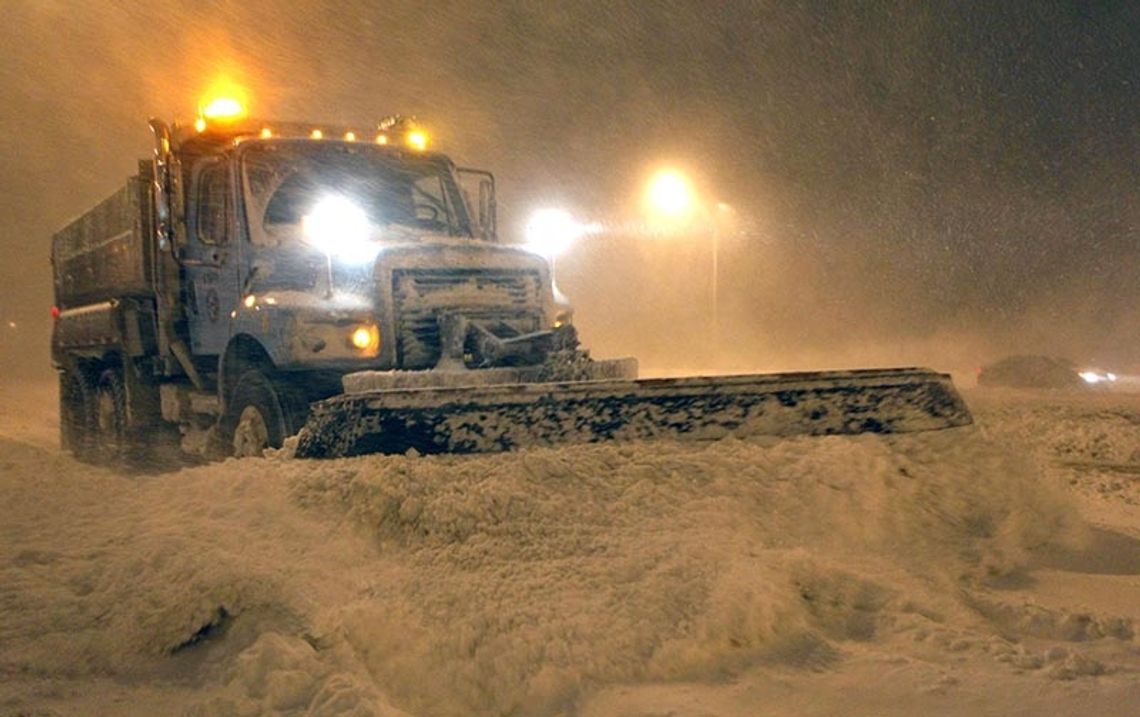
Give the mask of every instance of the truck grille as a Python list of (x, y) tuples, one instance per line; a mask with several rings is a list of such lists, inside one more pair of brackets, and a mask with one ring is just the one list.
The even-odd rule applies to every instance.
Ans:
[(539, 330), (541, 323), (541, 281), (537, 271), (498, 269), (398, 269), (393, 272), (392, 284), (396, 318), (396, 345), (398, 366), (407, 369), (431, 368), (439, 361), (441, 341), (437, 316), (442, 313), (457, 313), (498, 333), (521, 334)]

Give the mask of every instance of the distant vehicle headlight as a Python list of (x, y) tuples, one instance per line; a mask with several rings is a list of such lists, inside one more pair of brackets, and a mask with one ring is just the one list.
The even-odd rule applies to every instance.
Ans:
[(379, 244), (371, 240), (373, 229), (364, 210), (347, 198), (333, 195), (322, 198), (302, 220), (302, 230), (305, 240), (330, 257), (334, 256), (352, 263), (365, 263), (374, 260), (380, 249)]
[(1089, 384), (1110, 383), (1116, 381), (1117, 378), (1115, 374), (1110, 372), (1102, 372), (1094, 370), (1079, 371), (1079, 377)]

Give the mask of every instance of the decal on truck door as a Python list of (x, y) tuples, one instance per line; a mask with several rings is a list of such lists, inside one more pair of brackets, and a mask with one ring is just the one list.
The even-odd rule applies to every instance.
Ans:
[(198, 304), (197, 318), (191, 316), (190, 331), (193, 350), (197, 353), (212, 354), (222, 352), (230, 339), (231, 327), (228, 318), (240, 300), (239, 262), (233, 244), (233, 200), (230, 167), (225, 159), (202, 162), (196, 169), (191, 231), (187, 249), (186, 274), (188, 283), (194, 286)]
[(220, 299), (216, 288), (210, 287), (206, 294), (206, 304), (207, 316), (211, 322), (215, 322), (219, 319), (220, 313)]

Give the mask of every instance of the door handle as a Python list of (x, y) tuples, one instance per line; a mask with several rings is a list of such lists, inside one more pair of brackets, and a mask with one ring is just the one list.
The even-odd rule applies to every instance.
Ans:
[(184, 266), (198, 268), (222, 268), (228, 256), (225, 252), (212, 252), (210, 260), (198, 259), (194, 259), (179, 257), (179, 263)]

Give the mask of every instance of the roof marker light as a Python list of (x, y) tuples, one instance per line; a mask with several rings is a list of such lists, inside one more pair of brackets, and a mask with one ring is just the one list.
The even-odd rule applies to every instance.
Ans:
[(387, 135), (383, 134), (379, 134), (376, 138), (376, 142), (381, 145), (385, 145), (388, 144), (388, 139)]
[(356, 141), (356, 136), (355, 132), (349, 131), (345, 133), (344, 140), (351, 142)]
[(313, 129), (310, 135), (312, 139), (319, 139), (323, 138), (323, 132), (319, 129)]
[(203, 106), (200, 113), (203, 118), (218, 120), (234, 120), (244, 115), (244, 109), (242, 105), (238, 100), (231, 97), (218, 97), (213, 99)]
[(406, 142), (411, 148), (417, 151), (423, 151), (426, 149), (428, 142), (428, 138), (427, 133), (419, 129), (415, 129), (408, 132), (406, 136)]
[(266, 139), (271, 138), (273, 135), (272, 131), (267, 127), (261, 130), (260, 134), (261, 138)]

